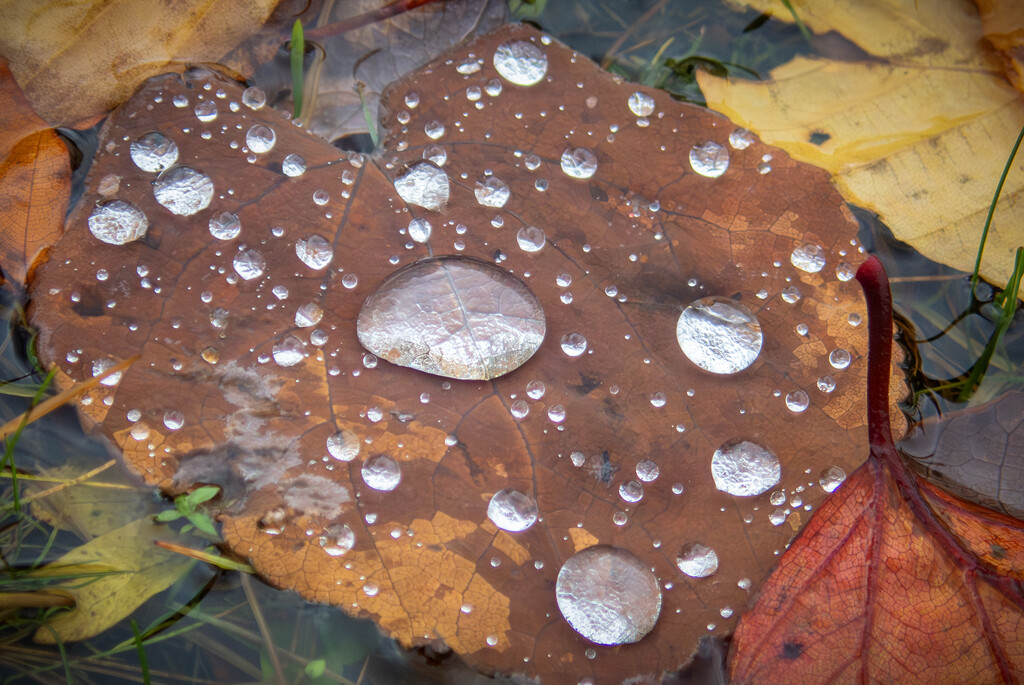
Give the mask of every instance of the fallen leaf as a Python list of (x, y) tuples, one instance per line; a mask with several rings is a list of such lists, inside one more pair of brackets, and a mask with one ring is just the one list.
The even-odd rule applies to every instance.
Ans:
[(214, 62), (255, 31), (267, 20), (279, 0), (188, 0), (171, 3), (153, 3), (130, 0), (90, 0), (82, 2), (3, 0), (0, 4), (0, 51), (10, 62), (11, 69), (35, 110), (52, 125), (70, 125), (103, 114), (125, 100), (145, 78), (167, 71), (171, 64)]
[(731, 646), (731, 671), (733, 683), (789, 682), (812, 683), (878, 682), (921, 683), (1012, 683), (1024, 676), (1024, 600), (1019, 583), (1024, 552), (1024, 522), (960, 501), (909, 472), (897, 453), (888, 428), (888, 371), (892, 321), (887, 282), (879, 261), (865, 262), (857, 276), (867, 291), (872, 342), (868, 389), (872, 455), (815, 514), (764, 584), (754, 606), (742, 616)]
[(161, 539), (168, 534), (167, 528), (153, 523), (149, 516), (106, 533), (72, 550), (31, 574), (40, 578), (56, 575), (82, 575), (52, 586), (71, 593), (75, 599), (75, 609), (57, 614), (35, 633), (34, 641), (51, 645), (58, 638), (64, 642), (82, 640), (98, 634), (127, 617), (146, 600), (170, 586), (185, 574), (193, 562), (188, 558), (162, 549), (152, 544), (154, 540)]
[(0, 208), (0, 266), (7, 277), (19, 283), (24, 282), (28, 267), (39, 250), (55, 242), (60, 237), (62, 220), (67, 210), (71, 173), (67, 150), (57, 133), (38, 117), (24, 97), (5, 60), (0, 56), (0, 99), (5, 103), (0, 118)]
[(975, 0), (981, 20), (984, 37), (997, 52), (1002, 62), (1005, 76), (1018, 90), (1024, 92), (1024, 5), (1014, 0)]
[(1024, 449), (1024, 393), (1012, 391), (981, 405), (921, 423), (900, 445), (901, 452), (918, 460), (933, 478), (952, 488), (967, 488), (963, 496), (1001, 510), (1011, 516), (1024, 517), (1024, 475), (1020, 467), (1020, 456)]
[[(811, 3), (794, 1), (795, 12), (816, 32), (837, 31), (878, 59), (849, 62), (799, 57), (772, 71), (767, 81), (757, 82), (698, 74), (698, 81), (709, 105), (798, 158), (830, 170), (846, 200), (877, 212), (898, 238), (930, 258), (966, 272), (973, 272), (980, 237), (996, 185), (1024, 119), (1021, 97), (1003, 78), (998, 60), (981, 46), (982, 28), (975, 11), (957, 0), (910, 0), (849, 3), (833, 0)], [(1024, 189), (1024, 159), (1018, 157), (1004, 187), (984, 255), (981, 273), (993, 283), (1007, 282), (1024, 217), (1024, 203), (1018, 201)], [(744, 4), (783, 19), (790, 17), (781, 0), (748, 0)]]
[[(374, 620), (405, 646), (441, 640), (481, 670), (528, 674), (555, 683), (657, 674), (687, 663), (701, 636), (728, 634), (742, 605), (807, 516), (825, 497), (818, 475), (851, 472), (867, 451), (864, 395), (866, 339), (860, 290), (849, 280), (860, 260), (856, 224), (824, 172), (798, 163), (710, 111), (673, 102), (666, 94), (621, 82), (527, 26), (510, 26), (460, 47), (390, 87), (382, 101), (384, 149), (372, 158), (340, 153), (268, 108), (247, 108), (240, 86), (198, 71), (151, 81), (106, 123), (83, 201), (33, 284), (32, 321), (40, 331), (39, 355), (78, 379), (135, 353), (144, 356), (116, 383), (90, 393), (81, 408), (147, 481), (175, 494), (200, 481), (223, 487), (223, 538), (270, 582)], [(561, 569), (589, 552), (661, 590), (660, 619), (649, 615), (612, 636), (564, 620), (556, 593)], [(383, 361), (425, 359), (436, 353), (431, 334), (454, 343), (448, 361), (522, 334), (533, 343), (538, 315), (514, 303), (524, 290), (537, 299), (546, 329), (540, 347), (519, 368), (487, 381), (447, 379)], [(371, 355), (360, 345), (360, 313), (380, 306), (394, 322), (419, 321)], [(381, 291), (416, 273), (454, 283), (445, 296), (416, 302), (417, 290)], [(683, 311), (684, 322), (724, 320), (723, 346), (710, 346), (676, 330)], [(216, 122), (196, 121), (207, 83), (226, 94)], [(733, 458), (763, 467), (763, 481), (726, 468)], [(476, 287), (454, 276), (462, 267), (491, 275)], [(690, 359), (710, 367), (731, 359), (735, 373), (710, 373)], [(455, 377), (464, 367), (436, 365)]]

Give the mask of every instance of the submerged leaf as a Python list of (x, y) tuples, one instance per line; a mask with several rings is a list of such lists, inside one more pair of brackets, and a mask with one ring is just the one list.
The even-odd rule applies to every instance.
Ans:
[[(223, 487), (223, 538), (271, 582), (375, 620), (405, 646), (441, 640), (482, 670), (529, 674), (557, 684), (594, 676), (613, 681), (674, 669), (688, 662), (702, 635), (728, 633), (740, 608), (810, 511), (827, 496), (818, 475), (851, 473), (866, 453), (864, 308), (852, 272), (860, 260), (856, 224), (824, 172), (795, 162), (720, 116), (618, 80), (529, 27), (513, 25), (474, 41), (391, 86), (382, 103), (383, 152), (378, 157), (348, 156), (304, 133), (270, 108), (222, 112), (215, 123), (198, 121), (192, 110), (207, 85), (242, 103), (241, 87), (204, 73), (153, 80), (107, 122), (83, 203), (35, 283), (31, 320), (40, 328), (40, 354), (75, 379), (141, 350), (144, 360), (88, 397), (82, 409), (147, 480), (177, 494), (200, 482)], [(402, 291), (386, 310), (458, 333), (471, 312), (487, 312), (484, 345), (493, 342), (492, 324), (537, 343), (539, 316), (523, 293), (532, 293), (546, 324), (542, 343), (521, 366), (489, 381), (448, 379), (388, 363), (399, 337), (369, 354), (358, 340), (383, 324), (356, 319), (393, 287)], [(596, 586), (588, 596), (623, 621), (613, 646), (597, 646), (555, 594), (560, 573), (572, 558), (601, 581), (586, 549), (602, 549), (646, 577), (643, 621)], [(442, 259), (472, 263), (501, 276), (478, 292), (458, 286), (435, 298), (391, 279)], [(147, 234), (120, 246), (99, 240), (87, 228), (97, 203), (115, 198), (132, 204), (150, 220)], [(154, 131), (174, 141), (189, 173), (167, 186), (131, 161), (129, 146)], [(708, 548), (700, 573), (689, 573), (694, 542)], [(444, 354), (474, 364), (481, 347)], [(153, 181), (182, 204), (155, 198)], [(709, 372), (697, 360), (733, 361)], [(190, 213), (198, 192), (210, 205)], [(753, 477), (741, 474), (748, 461), (760, 465)], [(407, 185), (411, 169), (431, 170)]]

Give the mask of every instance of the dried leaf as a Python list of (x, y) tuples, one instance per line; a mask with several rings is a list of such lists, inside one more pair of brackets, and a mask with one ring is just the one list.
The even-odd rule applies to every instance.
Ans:
[[(971, 8), (956, 0), (843, 2), (794, 3), (797, 13), (815, 32), (838, 31), (879, 60), (846, 62), (800, 57), (772, 71), (767, 82), (727, 80), (702, 72), (697, 79), (709, 105), (796, 157), (830, 170), (847, 200), (876, 211), (897, 236), (930, 258), (966, 272), (973, 271), (981, 230), (1005, 161), (1024, 122), (1021, 95), (1005, 82), (996, 59), (983, 48), (981, 24)], [(1024, 217), (1024, 203), (1017, 201), (1024, 189), (1024, 161), (1018, 158), (1003, 190), (985, 252), (981, 273), (994, 282), (1007, 282)], [(781, 18), (789, 17), (780, 0), (749, 0), (746, 4)]]
[(1024, 543), (1024, 523), (962, 501), (919, 479), (900, 461), (887, 428), (888, 347), (893, 332), (887, 284), (879, 262), (861, 267), (865, 289), (885, 287), (886, 306), (876, 306), (869, 295), (872, 335), (872, 367), (868, 391), (872, 424), (871, 456), (814, 515), (764, 585), (755, 605), (742, 617), (731, 646), (731, 670), (733, 683), (790, 682), (1013, 683), (1024, 675), (1024, 598), (1019, 584)]
[(1024, 92), (1024, 5), (1014, 0), (975, 0), (981, 20), (984, 37), (995, 49), (1002, 63), (1005, 76), (1018, 91)]
[(86, 639), (102, 632), (128, 616), (145, 601), (177, 581), (192, 564), (191, 560), (153, 545), (153, 541), (166, 536), (168, 528), (154, 524), (148, 516), (104, 534), (72, 550), (33, 574), (38, 577), (71, 573), (102, 574), (94, 579), (72, 579), (56, 586), (75, 596), (75, 609), (55, 615), (44, 627), (39, 628), (34, 637), (35, 642), (51, 644), (55, 641), (54, 630), (61, 641), (67, 642)]
[[(807, 514), (825, 498), (818, 475), (832, 466), (850, 473), (866, 451), (864, 310), (859, 290), (849, 279), (860, 260), (854, 220), (823, 172), (798, 163), (715, 114), (617, 80), (526, 26), (512, 26), (473, 41), (390, 87), (382, 103), (385, 148), (378, 157), (344, 156), (267, 108), (222, 111), (214, 123), (197, 122), (192, 112), (208, 81), (241, 103), (241, 88), (200, 72), (152, 81), (107, 122), (83, 204), (35, 282), (31, 318), (40, 331), (39, 353), (76, 379), (131, 353), (144, 355), (115, 386), (92, 393), (83, 411), (148, 481), (178, 493), (197, 482), (218, 484), (231, 507), (220, 515), (226, 542), (271, 582), (375, 620), (405, 646), (441, 639), (480, 669), (530, 674), (556, 684), (594, 675), (613, 681), (685, 665), (702, 635), (728, 633), (739, 610)], [(470, 258), (527, 286), (543, 308), (546, 331), (542, 345), (521, 367), (486, 382), (442, 378), (380, 360), (360, 347), (356, 321), (368, 298), (404, 266), (438, 257)], [(612, 638), (563, 621), (555, 591), (561, 569), (577, 552), (600, 546), (634, 570), (653, 568), (663, 590), (660, 618), (645, 638), (639, 620), (616, 635), (622, 646), (598, 646)], [(159, 176), (132, 165), (129, 145), (154, 142), (153, 131), (176, 143), (179, 166)], [(123, 244), (104, 243), (89, 231), (89, 216), (107, 215), (114, 216), (148, 226), (145, 235)], [(719, 570), (708, 578), (682, 574), (675, 557), (692, 542), (714, 548)], [(730, 458), (762, 468), (760, 483), (721, 467)], [(710, 367), (724, 359), (739, 368), (732, 374), (707, 373), (690, 358)], [(695, 330), (723, 335), (715, 350), (688, 335)], [(431, 302), (407, 310), (410, 316), (430, 313)], [(465, 317), (442, 318), (457, 330)], [(476, 59), (477, 72), (457, 67)]]
[(167, 70), (170, 63), (215, 62), (264, 23), (280, 0), (189, 0), (173, 3), (153, 3), (135, 0), (92, 0), (81, 2), (3, 0), (0, 4), (0, 51), (11, 63), (11, 68), (36, 111), (52, 125), (69, 125), (104, 113), (125, 100), (144, 79)]
[(59, 238), (61, 224), (67, 208), (71, 173), (67, 150), (57, 133), (38, 117), (24, 97), (5, 60), (0, 56), (0, 100), (5, 103), (0, 116), (0, 228), (0, 266), (7, 277), (20, 283), (24, 281), (28, 267), (39, 250), (50, 245)]

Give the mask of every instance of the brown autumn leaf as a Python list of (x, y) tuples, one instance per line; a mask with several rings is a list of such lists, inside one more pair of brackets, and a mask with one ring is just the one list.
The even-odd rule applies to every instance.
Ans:
[(19, 283), (24, 281), (28, 267), (39, 250), (55, 242), (60, 235), (63, 218), (67, 210), (71, 173), (67, 149), (56, 132), (37, 116), (24, 97), (5, 60), (0, 56), (0, 101), (5, 102), (0, 114), (0, 225), (0, 268), (7, 277)]
[(84, 2), (0, 0), (0, 53), (10, 61), (11, 69), (36, 111), (52, 125), (70, 125), (104, 113), (124, 101), (146, 78), (167, 71), (170, 63), (213, 62), (258, 30), (281, 0), (190, 0), (152, 3), (135, 0), (89, 0)]
[(975, 0), (985, 39), (992, 45), (1001, 61), (1006, 78), (1019, 91), (1024, 92), (1024, 5), (1014, 0)]
[[(546, 684), (658, 674), (687, 663), (701, 635), (729, 633), (738, 611), (808, 515), (825, 497), (818, 475), (834, 467), (850, 473), (866, 454), (864, 308), (851, 271), (861, 261), (854, 220), (822, 171), (797, 163), (713, 113), (618, 80), (527, 26), (508, 26), (451, 52), (390, 87), (382, 101), (384, 149), (375, 157), (345, 156), (270, 110), (245, 108), (240, 87), (201, 72), (152, 80), (107, 122), (84, 199), (33, 286), (32, 322), (40, 329), (39, 354), (76, 379), (135, 353), (143, 356), (117, 383), (89, 396), (81, 409), (148, 481), (176, 493), (200, 481), (224, 487), (224, 540), (272, 583), (373, 619), (405, 646), (442, 640), (479, 669), (542, 676)], [(480, 350), (504, 342), (521, 361), (533, 349), (539, 306), (547, 329), (539, 348), (522, 367), (488, 381), (447, 379), (384, 362), (361, 347), (356, 324), (365, 300), (398, 272), (409, 279), (439, 265), (457, 287), (430, 301), (412, 302), (418, 290), (392, 290), (393, 323), (442, 321), (449, 331), (502, 330), (473, 342), (458, 334), (441, 341)], [(588, 633), (597, 640), (638, 642), (606, 647), (583, 638), (561, 615), (555, 589), (563, 564), (596, 555), (624, 563), (662, 603), (656, 625), (639, 615), (616, 635)], [(763, 342), (756, 360), (734, 374), (709, 373), (684, 356), (675, 330), (683, 308), (710, 295), (727, 318), (744, 306), (758, 319)], [(711, 465), (715, 451), (740, 439), (776, 453), (781, 476), (766, 456), (763, 481), (722, 468), (717, 488)], [(714, 548), (718, 572), (702, 579), (681, 573), (676, 556), (691, 542)], [(523, 531), (488, 508), (494, 496), (506, 490), (523, 526), (534, 502), (540, 519)], [(124, 245), (99, 241), (87, 224), (106, 237), (144, 214), (149, 231)], [(410, 358), (452, 370), (468, 359), (457, 349), (446, 358), (414, 353)], [(200, 101), (217, 104), (217, 120), (198, 122), (192, 111)], [(397, 337), (377, 354), (398, 359), (409, 346)], [(720, 355), (727, 361), (746, 346), (730, 333)], [(468, 75), (457, 68), (473, 54), (481, 69)], [(482, 273), (494, 282), (463, 287)], [(144, 171), (178, 162), (161, 175)]]
[(1024, 673), (1024, 596), (1020, 584), (1024, 559), (1024, 522), (960, 500), (915, 476), (900, 459), (888, 429), (888, 353), (892, 332), (892, 314), (884, 272), (876, 259), (863, 265), (858, 275), (868, 293), (871, 320), (872, 360), (868, 389), (872, 455), (811, 518), (761, 589), (755, 605), (743, 615), (732, 641), (730, 668), (733, 683), (791, 682), (808, 683), (898, 682), (903, 684), (966, 683), (1016, 683)]

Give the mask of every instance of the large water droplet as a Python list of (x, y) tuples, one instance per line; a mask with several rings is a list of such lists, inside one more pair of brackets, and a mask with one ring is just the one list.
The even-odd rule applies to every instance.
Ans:
[(564, 173), (571, 177), (579, 179), (584, 179), (592, 177), (595, 173), (597, 168), (597, 160), (594, 154), (588, 148), (576, 148), (565, 150), (562, 155), (560, 161), (561, 168)]
[(479, 204), (484, 206), (498, 208), (502, 207), (507, 203), (510, 194), (509, 189), (506, 183), (497, 177), (492, 176), (487, 178), (482, 182), (477, 183), (475, 189), (475, 196)]
[(358, 437), (351, 431), (347, 430), (343, 430), (327, 438), (326, 443), (326, 447), (329, 454), (334, 458), (340, 461), (352, 461), (359, 454), (360, 448), (360, 443)]
[(401, 470), (398, 464), (389, 456), (381, 454), (370, 458), (363, 465), (361, 469), (361, 476), (368, 487), (381, 491), (392, 491), (399, 485), (401, 478)]
[(809, 273), (814, 273), (819, 272), (824, 268), (826, 261), (824, 251), (820, 246), (813, 244), (806, 244), (797, 247), (792, 251), (790, 259), (791, 263), (799, 269)]
[(315, 270), (320, 270), (325, 268), (329, 265), (333, 258), (333, 250), (330, 244), (326, 239), (319, 235), (313, 235), (305, 238), (297, 240), (295, 244), (295, 251), (298, 258), (308, 267)]
[(412, 165), (394, 181), (395, 189), (405, 202), (431, 210), (438, 211), (446, 205), (449, 197), (449, 180), (444, 171), (434, 164), (427, 162), (420, 162)]
[(636, 643), (653, 629), (660, 615), (662, 599), (659, 583), (651, 569), (632, 553), (616, 547), (600, 545), (582, 550), (568, 559), (559, 572), (556, 584), (556, 598), (559, 609), (570, 626), (586, 639), (601, 645), (616, 645)]
[(134, 163), (144, 171), (156, 173), (171, 167), (178, 161), (179, 152), (176, 143), (160, 133), (154, 131), (143, 135), (130, 145), (130, 155)]
[(252, 280), (259, 277), (263, 274), (266, 267), (266, 262), (261, 252), (254, 249), (239, 251), (233, 259), (233, 267), (237, 274), (246, 280)]
[(248, 129), (246, 136), (246, 144), (252, 153), (262, 154), (268, 152), (273, 148), (276, 142), (276, 132), (271, 128), (262, 124), (256, 124)]
[(282, 172), (289, 177), (298, 177), (305, 173), (307, 167), (304, 158), (297, 154), (291, 153), (286, 156), (282, 162)]
[(303, 346), (303, 342), (295, 336), (290, 334), (285, 336), (282, 340), (273, 346), (272, 351), (273, 359), (279, 366), (286, 367), (295, 366), (304, 360)]
[(159, 203), (176, 215), (190, 216), (204, 209), (209, 205), (214, 193), (214, 185), (209, 177), (190, 167), (178, 166), (163, 171), (154, 183), (154, 196)]
[(331, 556), (340, 556), (352, 549), (355, 543), (355, 534), (347, 524), (336, 524), (327, 528), (319, 538), (318, 541), (324, 552)]
[(252, 86), (244, 89), (242, 96), (242, 102), (251, 109), (258, 110), (262, 108), (266, 102), (266, 94), (262, 89), (256, 86)]
[(528, 495), (514, 490), (504, 489), (495, 494), (490, 501), (487, 511), (488, 518), (498, 527), (509, 532), (520, 532), (530, 528), (538, 519), (538, 509), (536, 501)]
[(677, 339), (685, 355), (696, 365), (710, 372), (721, 374), (734, 374), (753, 364), (761, 349), (763, 338), (759, 321), (746, 307), (730, 298), (712, 296), (699, 299), (684, 309), (678, 320), (676, 331)]
[(683, 546), (677, 556), (677, 567), (686, 575), (696, 578), (703, 578), (712, 575), (717, 571), (719, 560), (716, 552), (711, 548), (699, 543), (692, 542)]
[(364, 303), (357, 320), (357, 333), (360, 341), (367, 350), (391, 362), (441, 376), (460, 379), (491, 379), (512, 371), (527, 361), (539, 347), (545, 334), (545, 317), (539, 301), (522, 281), (505, 271), (480, 260), (457, 257), (442, 257), (422, 260), (394, 273)]
[(109, 244), (122, 245), (141, 238), (146, 234), (149, 224), (146, 215), (132, 203), (120, 200), (98, 202), (88, 219), (88, 226), (92, 234), (98, 239)]
[(722, 176), (729, 166), (729, 153), (725, 147), (712, 141), (693, 146), (689, 154), (690, 165), (696, 173), (709, 178), (716, 178)]
[(753, 442), (742, 440), (726, 442), (716, 450), (712, 458), (711, 468), (716, 488), (729, 494), (745, 497), (758, 495), (772, 488), (780, 481), (781, 467), (777, 456), (770, 450)]
[(220, 240), (230, 240), (235, 238), (240, 234), (241, 226), (239, 218), (235, 214), (228, 212), (224, 212), (218, 216), (211, 218), (209, 222), (209, 230), (212, 236)]
[(493, 63), (500, 76), (515, 85), (526, 86), (534, 85), (543, 79), (547, 71), (548, 61), (544, 52), (538, 47), (532, 43), (524, 41), (509, 41), (498, 46), (493, 57)]
[(637, 91), (632, 94), (628, 99), (627, 103), (630, 110), (636, 117), (648, 117), (654, 112), (655, 106), (654, 100), (647, 94)]

